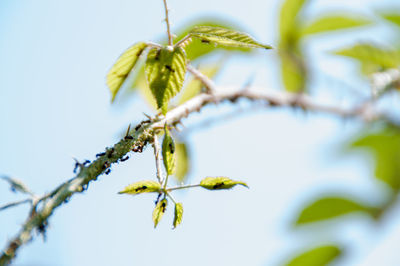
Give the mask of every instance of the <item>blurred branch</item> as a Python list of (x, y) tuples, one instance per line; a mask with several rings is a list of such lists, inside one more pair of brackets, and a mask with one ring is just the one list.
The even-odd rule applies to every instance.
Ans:
[(2, 211), (8, 208), (20, 205), (28, 202), (32, 202), (32, 199), (30, 198), (26, 199), (13, 202), (8, 203), (2, 206), (0, 206), (0, 211)]
[(330, 114), (345, 118), (357, 118), (367, 121), (372, 121), (378, 119), (385, 119), (389, 120), (389, 118), (380, 113), (374, 112), (371, 105), (356, 106), (355, 108), (346, 108), (321, 104), (307, 95), (277, 91), (265, 91), (259, 92), (252, 88), (248, 88), (244, 90), (228, 91), (221, 88), (217, 88), (211, 80), (207, 79), (208, 85), (215, 93), (211, 94), (205, 93), (200, 94), (168, 112), (165, 116), (161, 116), (148, 120), (137, 125), (134, 133), (126, 136), (112, 147), (97, 155), (98, 159), (87, 165), (81, 165), (79, 172), (76, 176), (67, 181), (34, 203), (28, 216), (20, 231), (7, 245), (0, 258), (0, 265), (8, 265), (16, 255), (19, 248), (33, 239), (32, 233), (35, 229), (40, 232), (44, 232), (49, 218), (53, 213), (55, 209), (59, 207), (70, 199), (76, 193), (85, 191), (91, 181), (95, 181), (100, 175), (108, 172), (112, 164), (124, 161), (125, 155), (131, 151), (140, 152), (148, 143), (153, 141), (154, 137), (158, 130), (162, 130), (165, 124), (170, 125), (174, 125), (178, 123), (193, 112), (197, 112), (210, 103), (218, 104), (225, 101), (229, 101), (233, 103), (240, 99), (247, 99), (253, 101), (260, 101), (265, 103), (272, 107), (299, 107), (305, 110)]

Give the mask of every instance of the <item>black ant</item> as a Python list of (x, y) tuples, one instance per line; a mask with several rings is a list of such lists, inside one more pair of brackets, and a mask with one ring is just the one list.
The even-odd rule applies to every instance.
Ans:
[(166, 210), (166, 202), (162, 202), (161, 207), (161, 211), (164, 213)]
[(171, 153), (173, 154), (175, 152), (175, 148), (173, 144), (171, 143), (169, 143), (169, 148)]
[(133, 138), (133, 137), (129, 135), (128, 135), (124, 137), (125, 140), (129, 140), (127, 139), (132, 140)]
[(110, 164), (107, 160), (102, 166), (103, 171), (104, 170), (110, 166)]
[(86, 160), (82, 163), (80, 163), (75, 159), (76, 162), (75, 163), (74, 170), (73, 168), (73, 173), (76, 173), (79, 166), (80, 167), (85, 167), (88, 163), (89, 165), (91, 161), (87, 160)]
[(155, 202), (155, 205), (157, 205), (162, 195), (162, 193), (159, 193)]
[(209, 40), (203, 39), (201, 41), (202, 43), (206, 43), (209, 44), (211, 42)]
[(112, 169), (107, 169), (105, 173), (106, 175), (110, 174), (111, 170)]
[(111, 158), (115, 150), (113, 149), (115, 148), (111, 148), (111, 149), (107, 151), (107, 157), (110, 158)]
[(215, 184), (213, 187), (213, 189), (218, 189), (225, 185), (224, 182), (222, 182)]
[(169, 65), (165, 65), (166, 68), (170, 71), (174, 73), (176, 71)]
[(156, 55), (154, 59), (157, 61), (159, 60), (160, 52), (161, 54), (161, 49), (157, 50), (157, 51)]
[(142, 191), (147, 189), (148, 187), (144, 185), (144, 186), (139, 187), (135, 189), (135, 193), (136, 192)]
[(106, 154), (107, 153), (104, 152), (96, 154), (96, 157), (100, 157), (106, 155)]
[(137, 131), (141, 128), (142, 124), (138, 124), (135, 128), (135, 131)]
[(123, 162), (129, 159), (129, 156), (128, 156), (121, 158), (120, 161)]

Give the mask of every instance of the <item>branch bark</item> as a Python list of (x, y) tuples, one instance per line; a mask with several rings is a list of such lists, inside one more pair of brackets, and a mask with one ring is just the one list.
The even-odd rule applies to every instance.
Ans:
[(43, 232), (48, 222), (49, 217), (53, 214), (55, 210), (70, 199), (74, 194), (82, 192), (86, 190), (90, 182), (97, 180), (98, 176), (104, 173), (114, 164), (120, 162), (123, 157), (131, 151), (140, 152), (147, 144), (152, 142), (156, 131), (163, 129), (165, 122), (169, 125), (174, 125), (192, 113), (200, 111), (203, 107), (211, 103), (217, 104), (225, 101), (229, 101), (233, 103), (240, 99), (247, 99), (253, 101), (260, 101), (265, 103), (271, 107), (299, 107), (305, 110), (330, 114), (345, 118), (358, 118), (367, 121), (382, 119), (390, 120), (388, 117), (373, 110), (371, 105), (364, 105), (353, 108), (346, 108), (324, 105), (317, 102), (310, 97), (303, 94), (296, 94), (279, 91), (271, 91), (259, 92), (249, 89), (244, 90), (219, 92), (213, 83), (211, 89), (215, 92), (212, 94), (202, 93), (189, 100), (183, 104), (169, 111), (165, 116), (140, 123), (134, 133), (126, 136), (112, 147), (107, 149), (94, 161), (86, 166), (81, 164), (79, 173), (74, 177), (59, 186), (51, 192), (40, 202), (34, 205), (20, 231), (5, 247), (0, 258), (0, 265), (8, 265), (16, 255), (20, 247), (30, 242), (33, 238), (33, 231)]

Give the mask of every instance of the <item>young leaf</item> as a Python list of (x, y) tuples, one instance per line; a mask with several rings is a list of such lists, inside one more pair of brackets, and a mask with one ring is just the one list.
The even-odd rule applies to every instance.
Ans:
[(302, 210), (297, 219), (295, 223), (296, 226), (305, 224), (309, 223), (322, 221), (345, 215), (351, 213), (361, 212), (365, 213), (369, 215), (373, 215), (375, 209), (364, 205), (352, 199), (347, 198), (343, 197), (324, 197), (317, 200), (310, 204)]
[(174, 218), (173, 223), (173, 227), (175, 228), (182, 222), (183, 210), (183, 205), (180, 203), (176, 203), (175, 205)]
[(237, 47), (258, 48), (272, 49), (272, 46), (262, 44), (255, 41), (252, 37), (245, 33), (240, 32), (233, 30), (218, 27), (202, 26), (196, 26), (190, 33), (192, 36), (200, 38), (204, 43), (213, 43), (225, 46)]
[(187, 146), (187, 144), (182, 142), (183, 143), (176, 143), (175, 147), (176, 149), (176, 165), (175, 178), (181, 183), (184, 181), (189, 171), (190, 167), (190, 161), (189, 154)]
[(366, 150), (372, 154), (374, 159), (375, 173), (375, 177), (386, 184), (394, 190), (400, 189), (400, 132), (398, 129), (387, 126), (378, 131), (368, 132), (360, 136), (351, 143), (351, 149), (359, 149), (361, 148)]
[(297, 32), (300, 24), (301, 24), (298, 18), (298, 15), (302, 9), (307, 0), (286, 0), (283, 4), (281, 10), (279, 18), (280, 44), (281, 47), (286, 47), (289, 45), (295, 46), (298, 40)]
[(161, 186), (158, 182), (148, 180), (150, 181), (143, 181), (137, 182), (127, 186), (123, 190), (118, 193), (120, 194), (137, 194), (153, 192), (159, 192), (161, 188)]
[(139, 58), (147, 46), (146, 43), (141, 42), (135, 44), (129, 48), (119, 57), (117, 61), (110, 70), (107, 75), (106, 82), (110, 90), (112, 97), (112, 102), (113, 102), (119, 90), (126, 79)]
[[(180, 30), (177, 31), (177, 35), (176, 40), (180, 40), (189, 34), (192, 29), (196, 26), (207, 26), (218, 27), (235, 30), (244, 31), (241, 27), (230, 21), (221, 20), (220, 18), (208, 18), (206, 19), (198, 19), (188, 23)], [(204, 45), (200, 39), (195, 38), (191, 38), (191, 41), (184, 47), (187, 54), (188, 59), (191, 61), (195, 60), (201, 57), (221, 48), (210, 45)], [(224, 50), (239, 52), (243, 52), (248, 53), (253, 50), (249, 48), (237, 47), (224, 47)]]
[(167, 199), (162, 199), (164, 200), (159, 201), (156, 206), (153, 212), (152, 217), (154, 224), (154, 228), (156, 228), (156, 227), (163, 216), (166, 210), (167, 205), (168, 203)]
[(399, 27), (400, 27), (400, 13), (398, 12), (392, 12), (388, 11), (390, 12), (381, 12), (380, 15), (382, 17), (388, 21), (394, 24)]
[(332, 245), (323, 245), (325, 246), (320, 246), (307, 251), (297, 256), (289, 261), (286, 265), (289, 266), (318, 266), (327, 265), (339, 256), (341, 255), (342, 251), (339, 247)]
[(165, 134), (162, 145), (162, 150), (163, 160), (166, 171), (168, 175), (172, 175), (174, 173), (176, 164), (175, 157), (175, 145), (174, 141), (169, 132), (169, 131), (165, 125)]
[(395, 68), (400, 65), (400, 53), (394, 50), (391, 50), (387, 48), (382, 48), (377, 46), (373, 44), (368, 44), (357, 44), (351, 47), (350, 47), (335, 51), (334, 54), (340, 55), (352, 58), (358, 60), (361, 64), (363, 73), (368, 74), (390, 68)]
[(307, 73), (305, 63), (301, 55), (297, 55), (290, 51), (281, 50), (279, 54), (281, 61), (281, 69), (283, 85), (287, 91), (295, 93), (303, 92), (306, 87), (306, 83)]
[(248, 188), (247, 184), (243, 182), (239, 181), (235, 181), (230, 179), (226, 177), (206, 177), (200, 182), (200, 186), (206, 189), (211, 190), (229, 189), (235, 186), (236, 185), (240, 185), (244, 186)]
[(175, 96), (180, 91), (182, 87), (186, 71), (186, 56), (184, 50), (177, 46), (172, 52), (167, 48), (154, 48), (149, 51), (145, 67), (146, 78), (153, 95), (156, 100), (158, 108), (162, 109), (164, 115), (167, 111), (169, 100)]
[(301, 36), (322, 33), (332, 31), (345, 29), (362, 26), (366, 25), (371, 23), (371, 21), (367, 19), (360, 16), (348, 15), (349, 16), (341, 15), (326, 15), (319, 18), (309, 24), (305, 26), (301, 29)]

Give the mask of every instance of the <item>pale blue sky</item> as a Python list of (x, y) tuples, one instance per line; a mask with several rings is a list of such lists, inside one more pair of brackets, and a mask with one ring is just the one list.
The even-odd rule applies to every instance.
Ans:
[[(114, 167), (111, 175), (101, 177), (82, 195), (77, 195), (66, 205), (58, 209), (50, 220), (47, 243), (38, 239), (21, 250), (15, 265), (217, 265), (276, 265), (293, 251), (321, 241), (336, 240), (349, 248), (348, 256), (343, 259), (340, 265), (392, 265), (400, 259), (395, 247), (400, 235), (400, 208), (378, 228), (367, 219), (349, 219), (331, 233), (321, 229), (311, 234), (305, 230), (296, 233), (289, 228), (297, 210), (308, 200), (327, 191), (345, 191), (367, 200), (378, 198), (370, 170), (360, 156), (339, 157), (337, 151), (344, 140), (359, 128), (357, 122), (344, 123), (329, 116), (310, 115), (284, 110), (261, 109), (186, 136), (190, 142), (194, 165), (189, 182), (195, 183), (205, 176), (223, 175), (246, 181), (251, 189), (236, 188), (230, 191), (212, 192), (197, 189), (175, 195), (185, 208), (183, 223), (177, 230), (171, 230), (172, 206), (156, 230), (152, 227), (151, 216), (154, 198), (148, 195), (132, 197), (115, 194), (124, 186), (135, 181), (155, 178), (154, 158), (150, 147), (140, 156), (135, 155), (127, 162)], [(151, 112), (141, 98), (135, 98), (122, 108), (109, 106), (110, 95), (105, 85), (105, 74), (121, 52), (136, 41), (157, 39), (165, 34), (162, 1), (58, 0), (1, 0), (0, 5), (0, 77), (2, 84), (0, 92), (1, 134), (0, 172), (23, 179), (36, 193), (44, 193), (72, 176), (73, 158), (93, 160), (95, 154), (117, 141), (118, 132), (129, 124), (143, 119), (142, 112)], [(233, 1), (219, 0), (187, 1), (169, 0), (174, 30), (193, 18), (212, 15), (238, 22), (261, 41), (276, 46), (277, 17), (280, 1)], [(329, 74), (316, 76), (315, 89), (321, 89), (320, 98), (328, 101), (347, 90), (340, 82), (334, 83), (326, 76), (333, 76), (363, 91), (368, 87), (355, 76), (355, 65), (327, 54), (332, 48), (359, 40), (392, 38), (390, 30), (376, 27), (339, 35), (324, 36), (306, 43), (314, 61), (313, 67)], [(217, 82), (222, 85), (241, 85), (254, 75), (256, 85), (274, 89), (281, 88), (275, 53), (271, 51), (258, 51), (254, 57), (233, 57)], [(320, 1), (312, 1), (305, 16), (312, 16), (320, 11), (345, 10), (371, 15), (371, 8), (393, 6), (394, 1)], [(27, 212), (27, 206), (0, 212), (0, 247), (16, 233)], [(227, 104), (217, 107), (210, 107), (184, 121), (187, 127), (205, 119), (238, 109)], [(10, 192), (4, 183), (0, 183), (0, 204), (19, 197)], [(246, 109), (250, 104), (243, 102), (241, 106)]]

